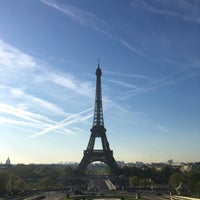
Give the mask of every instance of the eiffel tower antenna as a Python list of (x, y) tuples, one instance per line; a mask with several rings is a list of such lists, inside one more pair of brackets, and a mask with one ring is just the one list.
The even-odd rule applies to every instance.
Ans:
[[(106, 135), (106, 130), (104, 127), (103, 113), (102, 100), (101, 79), (102, 72), (100, 66), (100, 62), (98, 58), (98, 66), (96, 70), (96, 88), (95, 103), (94, 116), (93, 121), (93, 125), (91, 129), (91, 133), (87, 148), (84, 152), (84, 155), (82, 159), (77, 168), (79, 172), (83, 173), (88, 165), (93, 162), (98, 161), (106, 163), (110, 168), (113, 173), (114, 174), (118, 172), (118, 166), (113, 156), (113, 151), (111, 150), (110, 149), (108, 141)], [(94, 149), (95, 141), (96, 138), (101, 138), (102, 145), (102, 149), (101, 150), (97, 149), (99, 150)]]

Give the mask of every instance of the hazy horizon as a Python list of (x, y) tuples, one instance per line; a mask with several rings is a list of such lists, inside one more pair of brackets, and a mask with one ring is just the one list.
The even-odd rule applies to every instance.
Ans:
[[(77, 164), (77, 165), (81, 162), (79, 161), (63, 161), (57, 162), (41, 163), (43, 162), (39, 163), (33, 163), (35, 162), (26, 163), (12, 163), (12, 161), (10, 158), (11, 163), (9, 164), (14, 165), (23, 164), (26, 165), (70, 165)], [(168, 160), (166, 161), (154, 161), (150, 162), (136, 161), (133, 162), (131, 161), (126, 162), (121, 160), (122, 161), (116, 160), (117, 163), (126, 164), (130, 164), (130, 163), (134, 164), (141, 163), (148, 165), (149, 164), (157, 164), (155, 163), (160, 164), (160, 163), (164, 164), (168, 164)], [(189, 161), (185, 162), (179, 161), (174, 161), (173, 159), (173, 163), (168, 165), (177, 165), (183, 163), (187, 164), (192, 163), (199, 163), (199, 161), (195, 161), (191, 162)], [(90, 163), (92, 164), (101, 163), (107, 165), (107, 163), (99, 162), (101, 161), (98, 161)], [(5, 165), (6, 163), (5, 164), (6, 160), (5, 162), (0, 161), (0, 164)]]

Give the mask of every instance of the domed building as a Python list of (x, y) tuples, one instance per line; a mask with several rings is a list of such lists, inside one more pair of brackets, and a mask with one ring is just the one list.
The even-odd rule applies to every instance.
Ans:
[(5, 163), (6, 165), (10, 165), (11, 164), (10, 159), (9, 157), (8, 157)]

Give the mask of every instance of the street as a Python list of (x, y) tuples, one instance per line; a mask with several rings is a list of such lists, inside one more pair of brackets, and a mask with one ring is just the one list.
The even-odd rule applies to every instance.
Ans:
[(49, 191), (51, 192), (45, 192), (45, 196), (44, 200), (58, 200), (62, 197), (65, 197), (65, 193), (61, 192), (53, 191)]
[(144, 198), (150, 200), (165, 200), (163, 199), (167, 200), (165, 199), (170, 199), (169, 195), (165, 194), (158, 195), (154, 193), (153, 193), (150, 191), (143, 191), (139, 194), (141, 194), (141, 198)]

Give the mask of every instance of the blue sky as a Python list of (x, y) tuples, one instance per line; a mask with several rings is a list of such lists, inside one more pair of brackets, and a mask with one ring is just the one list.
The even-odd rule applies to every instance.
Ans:
[[(87, 0), (34, 0), (30, 1), (22, 0), (15, 1), (7, 0), (2, 0), (0, 8), (0, 127), (0, 162), (4, 162), (9, 155), (12, 163), (50, 163), (80, 161), (88, 143), (93, 119), (96, 76), (95, 72), (99, 58), (102, 71), (102, 84), (104, 119), (108, 139), (116, 160), (128, 162), (142, 161), (147, 162), (165, 162), (170, 159), (186, 162), (193, 161), (200, 161), (200, 94), (199, 90), (200, 82), (200, 2), (196, 0), (126, 0), (103, 0), (99, 1)], [(100, 141), (97, 140), (95, 148), (101, 148)]]

